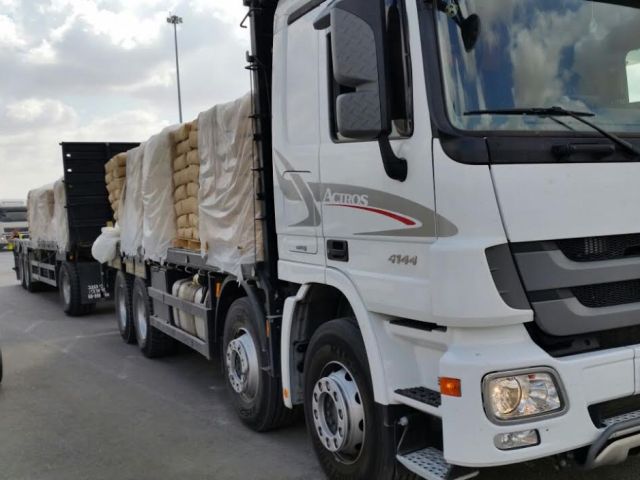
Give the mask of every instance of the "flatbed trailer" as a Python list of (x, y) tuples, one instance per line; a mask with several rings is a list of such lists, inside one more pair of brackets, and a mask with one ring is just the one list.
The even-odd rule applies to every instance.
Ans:
[(100, 264), (92, 258), (91, 249), (93, 243), (112, 216), (104, 178), (104, 164), (115, 155), (138, 145), (134, 143), (82, 143), (62, 142), (61, 146), (64, 171), (64, 183), (68, 229), (68, 243), (65, 249), (53, 242), (30, 239), (15, 239), (14, 259), (16, 276), (24, 288), (30, 292), (35, 292), (45, 286), (59, 289), (65, 313), (74, 316), (91, 312), (97, 303), (105, 301), (111, 298)]

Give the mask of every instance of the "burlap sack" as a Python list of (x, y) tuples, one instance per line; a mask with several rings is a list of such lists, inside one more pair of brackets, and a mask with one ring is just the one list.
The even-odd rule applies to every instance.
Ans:
[(176, 145), (176, 155), (182, 155), (188, 153), (191, 148), (188, 139), (181, 142)]
[(126, 177), (126, 167), (121, 167), (119, 166), (115, 168), (111, 172), (114, 179), (122, 178)]
[(187, 215), (191, 213), (194, 214), (198, 212), (198, 203), (197, 198), (193, 197), (188, 198), (180, 201), (176, 203), (176, 212), (177, 216)]
[(178, 144), (186, 140), (188, 140), (190, 131), (190, 124), (183, 124), (176, 130), (172, 134), (173, 143)]
[(195, 182), (191, 182), (186, 185), (186, 189), (187, 197), (198, 197), (199, 189), (199, 183)]
[(189, 220), (189, 216), (187, 215), (182, 215), (177, 218), (177, 225), (179, 229), (182, 228), (186, 228), (190, 227)]
[(184, 169), (188, 166), (187, 160), (187, 156), (183, 154), (174, 159), (173, 166), (174, 173)]
[(122, 153), (115, 156), (114, 159), (115, 166), (120, 167), (126, 167), (127, 157), (126, 151), (125, 153)]
[(197, 148), (188, 152), (186, 156), (186, 163), (189, 165), (195, 165), (199, 166), (200, 164), (200, 160)]
[(116, 179), (111, 182), (111, 183), (107, 185), (107, 189), (110, 194), (113, 193), (118, 190), (122, 190), (122, 188), (124, 184), (124, 179)]
[(188, 226), (195, 228), (198, 228), (199, 224), (199, 218), (197, 214), (189, 214), (188, 217)]
[(195, 131), (191, 131), (189, 135), (189, 143), (191, 148), (193, 149), (197, 149), (198, 147), (198, 135), (197, 130)]
[(176, 189), (174, 193), (174, 202), (176, 203), (187, 198), (188, 197), (187, 190), (187, 186), (183, 185), (182, 185), (177, 188)]

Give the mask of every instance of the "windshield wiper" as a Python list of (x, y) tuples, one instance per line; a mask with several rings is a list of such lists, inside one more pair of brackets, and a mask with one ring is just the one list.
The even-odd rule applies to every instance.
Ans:
[(471, 111), (465, 112), (465, 116), (489, 114), (498, 115), (525, 115), (557, 117), (570, 117), (588, 126), (615, 143), (629, 153), (636, 156), (640, 157), (640, 149), (636, 148), (633, 144), (587, 120), (583, 117), (595, 117), (596, 115), (591, 112), (584, 112), (568, 110), (558, 106), (544, 108), (521, 108), (505, 109), (483, 110)]

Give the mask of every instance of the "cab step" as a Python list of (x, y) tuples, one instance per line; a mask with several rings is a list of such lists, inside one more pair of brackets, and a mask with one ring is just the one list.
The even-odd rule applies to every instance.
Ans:
[(425, 387), (415, 387), (411, 388), (394, 390), (396, 394), (409, 399), (437, 408), (441, 406), (442, 399), (441, 398), (441, 393)]
[(398, 454), (396, 458), (406, 469), (425, 480), (465, 480), (473, 478), (479, 474), (478, 470), (455, 466), (447, 463), (441, 451), (435, 448), (430, 447), (405, 454)]

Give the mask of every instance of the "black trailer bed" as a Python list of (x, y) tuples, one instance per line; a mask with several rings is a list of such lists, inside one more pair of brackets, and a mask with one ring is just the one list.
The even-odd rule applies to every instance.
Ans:
[(71, 251), (76, 251), (82, 248), (89, 248), (100, 234), (102, 228), (111, 220), (113, 215), (109, 201), (105, 181), (105, 165), (113, 156), (137, 147), (140, 143), (83, 143), (61, 142), (64, 170), (64, 179), (67, 203), (67, 210), (69, 234), (69, 247)]

